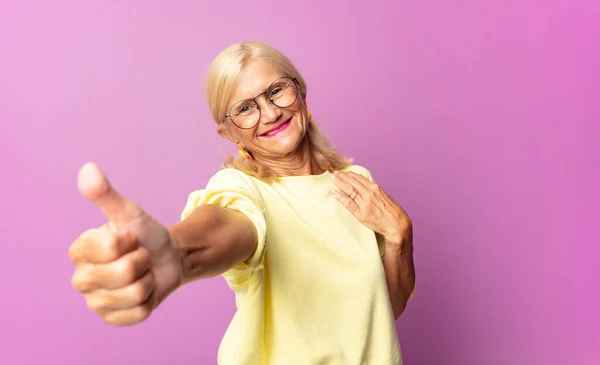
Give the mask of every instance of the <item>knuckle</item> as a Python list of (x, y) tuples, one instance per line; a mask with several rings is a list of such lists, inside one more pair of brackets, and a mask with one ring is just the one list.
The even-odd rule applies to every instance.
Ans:
[(102, 317), (104, 321), (110, 325), (115, 327), (122, 326), (125, 324), (121, 316), (116, 315), (113, 313), (108, 313)]
[(81, 253), (87, 247), (85, 247), (93, 233), (96, 229), (88, 229), (79, 235), (71, 244), (68, 249), (68, 253), (71, 261), (76, 262), (82, 260)]
[(151, 257), (150, 253), (147, 249), (143, 248), (139, 248), (137, 254), (138, 254), (138, 258), (139, 266), (145, 268), (149, 268), (151, 265)]
[(116, 268), (116, 272), (123, 280), (127, 282), (131, 282), (135, 279), (136, 273), (136, 266), (134, 261), (130, 259), (120, 261)]
[(78, 262), (77, 251), (77, 247), (78, 245), (76, 240), (75, 242), (70, 245), (68, 249), (68, 254), (70, 259), (74, 264), (77, 260)]
[(113, 312), (109, 312), (101, 317), (105, 320), (104, 321), (111, 325), (116, 327), (136, 324), (145, 320), (149, 318), (152, 312), (151, 307), (145, 305), (141, 305), (134, 308), (124, 311)]
[(80, 273), (76, 271), (74, 275), (73, 275), (71, 279), (71, 283), (72, 287), (76, 289), (78, 291), (83, 292), (87, 290), (89, 286)]
[(85, 292), (92, 289), (92, 281), (89, 272), (90, 269), (88, 265), (80, 265), (76, 267), (76, 268), (71, 278), (71, 283), (72, 287), (81, 292)]
[(86, 296), (86, 301), (88, 308), (97, 313), (101, 313), (105, 312), (108, 307), (107, 302), (96, 296)]
[(147, 284), (146, 285), (143, 281), (139, 281), (139, 282), (135, 284), (131, 287), (130, 296), (132, 301), (136, 303), (140, 303), (140, 304), (145, 302), (149, 296), (151, 291), (151, 286)]
[(149, 303), (145, 303), (145, 304), (139, 306), (136, 311), (136, 318), (138, 322), (143, 321), (149, 318), (152, 312), (152, 309), (150, 304)]
[(103, 249), (109, 257), (115, 258), (119, 256), (120, 254), (119, 240), (117, 236), (115, 235), (110, 235), (103, 243)]

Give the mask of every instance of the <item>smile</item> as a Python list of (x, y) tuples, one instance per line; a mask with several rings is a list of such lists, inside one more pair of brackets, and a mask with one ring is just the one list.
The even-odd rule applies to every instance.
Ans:
[(290, 119), (286, 121), (281, 123), (274, 128), (271, 129), (262, 134), (258, 135), (261, 137), (269, 138), (274, 136), (285, 130), (290, 125), (292, 118), (290, 118)]

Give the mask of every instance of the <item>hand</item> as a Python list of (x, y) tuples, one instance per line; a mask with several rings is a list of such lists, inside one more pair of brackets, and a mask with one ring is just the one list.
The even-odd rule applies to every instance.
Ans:
[(332, 191), (333, 196), (339, 201), (362, 223), (373, 231), (382, 235), (385, 239), (387, 243), (392, 243), (401, 245), (405, 238), (412, 235), (412, 223), (406, 212), (379, 186), (361, 175), (351, 172), (337, 171), (333, 173), (333, 181), (340, 191), (336, 190)]
[(141, 209), (136, 203), (121, 196), (112, 188), (109, 182), (95, 164), (86, 164), (81, 168), (78, 178), (78, 187), (82, 195), (101, 209), (108, 219), (107, 223), (100, 227), (88, 230), (79, 236), (69, 247), (69, 255), (75, 266), (72, 284), (85, 297), (88, 307), (110, 324), (118, 326), (135, 324), (148, 318), (155, 307), (172, 291), (177, 288), (181, 280), (181, 261), (174, 241), (166, 228)]

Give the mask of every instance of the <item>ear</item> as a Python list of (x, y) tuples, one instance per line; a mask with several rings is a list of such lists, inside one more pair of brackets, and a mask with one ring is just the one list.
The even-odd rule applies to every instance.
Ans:
[(306, 100), (304, 101), (306, 109), (308, 110), (308, 103)]
[(232, 140), (229, 130), (225, 125), (225, 123), (218, 123), (216, 127), (217, 133), (222, 137), (227, 139)]

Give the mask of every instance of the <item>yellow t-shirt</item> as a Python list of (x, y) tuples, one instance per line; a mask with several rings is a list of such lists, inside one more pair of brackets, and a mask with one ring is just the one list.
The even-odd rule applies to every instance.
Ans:
[[(268, 184), (232, 168), (219, 170), (211, 179), (206, 188), (191, 193), (181, 217), (185, 219), (200, 204), (213, 204), (241, 211), (252, 220), (258, 233), (258, 248), (247, 261), (222, 274), (228, 285), (235, 293), (237, 310), (222, 340), (218, 356), (219, 365), (318, 365), (398, 365), (403, 363), (382, 262), (384, 243), (378, 241), (374, 232), (362, 224), (330, 194), (334, 186), (329, 171), (319, 175), (283, 177), (277, 182)], [(370, 172), (361, 166), (353, 165), (347, 168), (372, 180)]]

